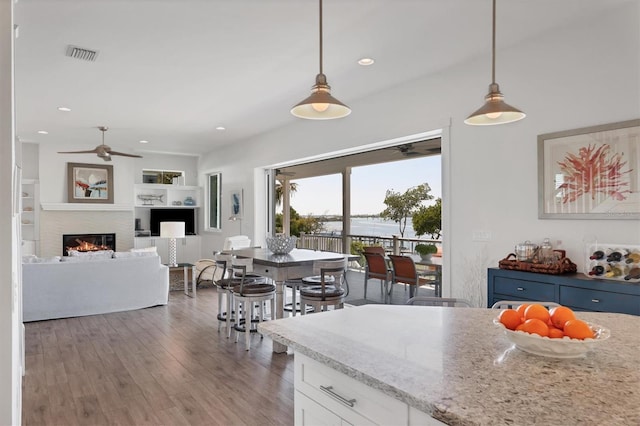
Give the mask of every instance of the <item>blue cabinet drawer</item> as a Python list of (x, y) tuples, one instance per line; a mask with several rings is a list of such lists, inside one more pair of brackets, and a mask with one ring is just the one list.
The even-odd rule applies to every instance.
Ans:
[(580, 288), (569, 286), (560, 286), (560, 304), (584, 310), (594, 311), (628, 313), (626, 314), (640, 315), (640, 297), (627, 294)]
[(515, 299), (520, 300), (549, 301), (555, 300), (555, 286), (551, 284), (501, 277), (495, 277), (493, 284), (493, 292), (505, 295), (511, 296)]

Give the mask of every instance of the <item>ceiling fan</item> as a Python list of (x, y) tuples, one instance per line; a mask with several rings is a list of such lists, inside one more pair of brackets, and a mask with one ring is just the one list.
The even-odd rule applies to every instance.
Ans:
[(392, 147), (391, 148), (396, 150), (402, 154), (403, 156), (408, 157), (418, 155), (422, 155), (417, 151), (416, 151), (414, 147), (411, 143), (406, 143), (408, 144), (404, 144)]
[(58, 152), (59, 153), (70, 153), (68, 154), (77, 153), (94, 153), (105, 161), (112, 161), (111, 155), (115, 155), (123, 156), (127, 157), (142, 158), (140, 155), (130, 154), (113, 151), (109, 146), (104, 143), (104, 134), (108, 129), (108, 127), (102, 126), (97, 127), (102, 133), (102, 144), (98, 146), (92, 150), (76, 151)]

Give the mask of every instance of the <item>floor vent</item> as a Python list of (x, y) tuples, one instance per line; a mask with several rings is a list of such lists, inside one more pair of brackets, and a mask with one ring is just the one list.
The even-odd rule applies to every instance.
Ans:
[(91, 50), (70, 45), (67, 47), (66, 56), (82, 60), (91, 61), (95, 61), (98, 55), (98, 51)]

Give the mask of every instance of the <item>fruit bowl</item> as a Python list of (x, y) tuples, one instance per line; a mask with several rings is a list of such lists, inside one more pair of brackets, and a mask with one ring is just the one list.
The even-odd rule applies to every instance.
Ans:
[(297, 237), (295, 236), (277, 235), (273, 237), (267, 236), (266, 239), (267, 247), (272, 253), (277, 254), (287, 254), (293, 250), (296, 245)]
[(575, 358), (584, 356), (590, 350), (610, 337), (610, 330), (598, 325), (589, 323), (589, 325), (595, 334), (595, 338), (582, 340), (566, 337), (553, 339), (546, 337), (542, 337), (536, 334), (532, 334), (522, 331), (513, 331), (508, 329), (496, 318), (494, 323), (503, 329), (508, 340), (514, 343), (517, 348), (523, 351), (537, 355), (548, 357), (561, 358)]

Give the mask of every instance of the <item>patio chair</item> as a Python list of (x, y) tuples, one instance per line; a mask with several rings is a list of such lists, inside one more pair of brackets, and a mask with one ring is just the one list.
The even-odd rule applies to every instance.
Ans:
[(456, 307), (472, 307), (470, 303), (466, 299), (452, 298), (433, 297), (421, 296), (417, 296), (409, 299), (406, 303), (408, 305), (433, 306)]
[(415, 264), (412, 258), (408, 256), (398, 255), (390, 255), (388, 256), (391, 261), (393, 272), (393, 278), (392, 283), (403, 283), (409, 285), (409, 298), (417, 296), (419, 280)]
[(392, 279), (392, 272), (388, 267), (387, 261), (384, 256), (378, 253), (370, 252), (365, 251), (363, 254), (366, 261), (364, 283), (364, 299), (367, 299), (367, 287), (369, 279), (376, 279), (380, 280), (381, 286), (381, 293), (383, 298), (383, 302), (387, 304), (387, 296), (389, 296), (389, 302), (390, 300), (389, 284)]

